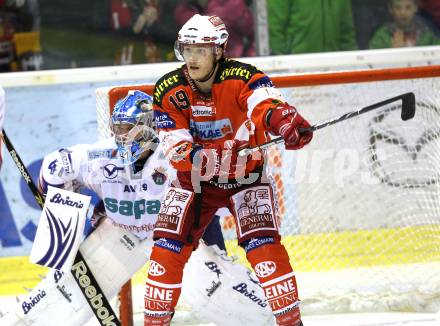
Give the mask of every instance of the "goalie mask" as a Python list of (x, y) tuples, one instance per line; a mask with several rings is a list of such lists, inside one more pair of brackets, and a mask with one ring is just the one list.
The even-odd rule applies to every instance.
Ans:
[(155, 125), (153, 121), (152, 97), (140, 91), (129, 91), (127, 96), (116, 103), (111, 118), (111, 129), (115, 138), (118, 153), (124, 164), (131, 164), (138, 160), (142, 153), (150, 149), (154, 149), (153, 146), (156, 142), (157, 137)]

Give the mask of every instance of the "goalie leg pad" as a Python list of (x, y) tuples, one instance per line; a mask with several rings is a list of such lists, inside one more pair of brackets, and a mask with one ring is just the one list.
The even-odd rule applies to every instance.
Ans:
[(261, 244), (259, 245), (250, 246), (251, 241), (241, 244), (246, 249), (246, 256), (257, 276), (265, 293), (265, 296), (276, 319), (277, 325), (284, 326), (296, 326), (301, 324), (300, 315), (298, 293), (296, 279), (290, 264), (288, 255), (284, 247), (278, 239), (261, 238), (252, 240), (257, 241)]
[(150, 265), (148, 271), (148, 278), (145, 285), (144, 306), (144, 326), (155, 325), (165, 326), (170, 324), (172, 315), (181, 293), (183, 271), (184, 267), (190, 256), (193, 249), (192, 245), (183, 245), (183, 242), (176, 243), (174, 240), (161, 238), (157, 240), (153, 248), (150, 259)]
[[(141, 241), (130, 233), (112, 225), (110, 219), (105, 219), (98, 227), (80, 246), (80, 251), (108, 300), (112, 298), (118, 293), (121, 286), (138, 270), (146, 263), (152, 243), (149, 239)], [(71, 325), (82, 325), (93, 317), (93, 313), (71, 273), (65, 273), (55, 270), (50, 270), (42, 281), (27, 295), (19, 302), (14, 312), (7, 313), (9, 322), (4, 325), (2, 319), (2, 326), (22, 325), (45, 326), (55, 326), (64, 325), (67, 319)], [(95, 298), (97, 304), (100, 298)]]
[(227, 255), (225, 251), (219, 249), (216, 245), (208, 246), (202, 242), (192, 255), (185, 267), (183, 279), (183, 285), (181, 298), (182, 302), (191, 306), (191, 313), (202, 320), (211, 322), (219, 326), (241, 326), (245, 325), (264, 326), (274, 324), (274, 318), (259, 282), (253, 272)]

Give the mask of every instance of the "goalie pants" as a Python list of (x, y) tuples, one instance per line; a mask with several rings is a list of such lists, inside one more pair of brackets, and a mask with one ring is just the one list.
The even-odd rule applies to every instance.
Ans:
[(145, 293), (145, 325), (169, 325), (182, 288), (183, 269), (191, 254), (216, 210), (221, 207), (228, 207), (235, 219), (238, 242), (246, 250), (246, 255), (260, 282), (278, 325), (295, 326), (300, 324), (299, 302), (295, 276), (289, 262), (289, 258), (284, 246), (280, 243), (273, 191), (269, 183), (261, 181), (261, 177), (254, 182), (246, 185), (238, 183), (220, 184), (215, 180), (203, 183), (201, 193), (194, 193), (189, 173), (178, 173), (181, 188), (170, 188), (167, 192), (160, 211), (154, 234), (156, 240), (152, 253)]

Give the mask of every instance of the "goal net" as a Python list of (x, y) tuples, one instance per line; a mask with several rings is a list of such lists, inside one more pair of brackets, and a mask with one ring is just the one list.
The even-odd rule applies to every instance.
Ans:
[[(279, 86), (287, 101), (295, 106), (313, 125), (386, 99), (408, 92), (414, 92), (416, 99), (416, 115), (411, 121), (400, 120), (400, 103), (396, 102), (356, 117), (316, 131), (312, 142), (301, 151), (285, 151), (281, 145), (269, 148), (269, 167), (278, 186), (278, 198), (281, 232), (297, 276), (303, 314), (314, 314), (344, 312), (367, 312), (400, 311), (435, 312), (440, 309), (440, 67), (423, 67), (382, 69), (284, 76), (271, 78)], [(99, 137), (109, 137), (108, 121), (111, 108), (118, 99), (126, 95), (127, 89), (141, 89), (151, 94), (152, 85), (132, 85), (125, 87), (100, 88), (96, 91)], [(239, 256), (242, 262), (246, 264), (242, 250), (237, 247), (232, 216), (225, 216), (222, 220), (223, 231), (226, 238), (229, 253)]]

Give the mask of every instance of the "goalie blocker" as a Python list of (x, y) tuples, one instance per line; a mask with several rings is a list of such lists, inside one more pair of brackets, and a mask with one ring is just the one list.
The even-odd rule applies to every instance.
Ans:
[(56, 269), (65, 272), (69, 272), (71, 268), (83, 237), (83, 232), (86, 221), (86, 217), (90, 202), (91, 197), (54, 187), (48, 185), (48, 190), (46, 195), (46, 199), (39, 222), (30, 257), (30, 261), (36, 264)]

